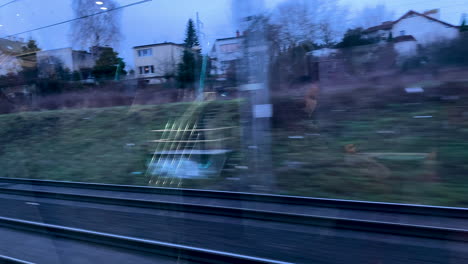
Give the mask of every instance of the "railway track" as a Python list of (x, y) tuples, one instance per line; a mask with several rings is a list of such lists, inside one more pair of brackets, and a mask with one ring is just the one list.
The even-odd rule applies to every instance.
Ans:
[[(191, 198), (199, 198), (216, 199), (222, 201), (234, 201), (253, 202), (288, 205), (297, 205), (311, 207), (331, 208), (378, 212), (382, 212), (428, 216), (436, 216), (452, 218), (468, 219), (468, 209), (464, 208), (421, 205), (377, 202), (336, 199), (305, 197), (278, 195), (262, 194), (239, 192), (233, 192), (206, 190), (166, 188), (126, 185), (119, 185), (57, 181), (30, 179), (14, 178), (4, 178), (0, 177), (0, 183), (17, 184), (36, 186), (55, 187), (68, 188), (84, 190), (96, 190), (114, 192), (135, 193), (155, 195), (160, 195)], [(1, 192), (11, 188), (0, 186)]]
[[(260, 221), (291, 224), (299, 226), (313, 226), (327, 228), (358, 231), (452, 242), (468, 243), (468, 231), (465, 227), (468, 216), (468, 210), (461, 208), (429, 206), (330, 199), (245, 193), (162, 188), (100, 184), (9, 178), (0, 178), (0, 194), (4, 194), (90, 203), (173, 211), (203, 215), (211, 215), (242, 219), (250, 219)], [(136, 250), (167, 257), (182, 258), (195, 263), (288, 263), (270, 259), (169, 243), (158, 241), (73, 228), (4, 217), (0, 217), (0, 226), (43, 233), (96, 243)], [(421, 222), (377, 221), (371, 217), (367, 218), (365, 213), (362, 218), (344, 217), (336, 217), (325, 214), (305, 212), (301, 213), (287, 211), (292, 206), (299, 208), (319, 208), (350, 211), (356, 211), (380, 214), (402, 215), (407, 218), (418, 217), (422, 219), (429, 217), (437, 217), (439, 222), (432, 224)], [(439, 219), (455, 220), (461, 223), (459, 226), (449, 227), (438, 225), (443, 222)], [(13, 262), (5, 260), (5, 263), (22, 263)]]
[(5, 264), (35, 264), (32, 262), (30, 262), (7, 256), (3, 255), (0, 255), (0, 263)]
[[(44, 235), (54, 237), (62, 237), (74, 240), (121, 248), (138, 252), (177, 259), (182, 259), (191, 263), (195, 263), (218, 264), (222, 263), (235, 264), (241, 263), (250, 264), (262, 264), (266, 263), (277, 264), (288, 264), (289, 262), (279, 261), (213, 250), (159, 241), (105, 233), (82, 229), (49, 224), (10, 218), (0, 217), (0, 226)], [(32, 264), (33, 262), (25, 261), (6, 256), (0, 256), (0, 263), (25, 264)]]

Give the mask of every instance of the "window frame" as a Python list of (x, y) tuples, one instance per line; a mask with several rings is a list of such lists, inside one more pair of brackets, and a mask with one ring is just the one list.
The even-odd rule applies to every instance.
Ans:
[(137, 52), (138, 57), (148, 57), (153, 55), (152, 52), (152, 48), (146, 48), (142, 49), (138, 49)]
[(145, 66), (140, 66), (138, 67), (139, 71), (140, 76), (141, 75), (154, 74), (154, 65), (143, 65)]

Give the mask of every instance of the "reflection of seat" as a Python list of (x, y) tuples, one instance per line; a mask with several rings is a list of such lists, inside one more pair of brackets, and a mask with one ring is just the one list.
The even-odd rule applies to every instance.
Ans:
[(227, 141), (231, 140), (230, 134), (233, 127), (214, 127), (213, 121), (217, 114), (216, 110), (206, 112), (202, 107), (207, 104), (198, 104), (199, 109), (193, 109), (190, 115), (184, 116), (176, 122), (166, 125), (166, 129), (154, 130), (161, 138), (150, 142), (156, 143), (156, 150), (151, 153), (152, 157), (151, 161), (148, 167), (148, 173), (151, 178), (150, 182), (160, 186), (169, 186), (173, 185), (180, 186), (183, 178), (205, 178), (218, 175), (223, 168), (227, 156), (231, 151), (226, 146)]

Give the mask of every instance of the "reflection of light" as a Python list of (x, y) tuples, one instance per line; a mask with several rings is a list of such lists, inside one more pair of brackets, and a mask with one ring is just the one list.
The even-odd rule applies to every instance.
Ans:
[(102, 7), (99, 9), (103, 10), (107, 10), (109, 8), (105, 7)]
[(18, 14), (17, 12), (16, 16), (20, 16), (19, 12)]
[(0, 24), (0, 27), (2, 27), (4, 26)]
[(425, 90), (421, 87), (407, 87), (409, 88), (405, 88), (405, 91), (408, 93), (423, 93), (424, 91)]
[(102, 5), (104, 3), (101, 1), (96, 1), (97, 6), (98, 5)]

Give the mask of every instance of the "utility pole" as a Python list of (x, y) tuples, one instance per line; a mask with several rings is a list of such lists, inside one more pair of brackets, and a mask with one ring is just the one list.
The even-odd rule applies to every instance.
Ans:
[[(197, 90), (197, 98), (199, 98), (199, 100), (203, 100), (203, 96), (206, 77), (207, 64), (208, 58), (208, 53), (204, 52), (206, 53), (202, 55), (202, 65), (200, 73), (199, 84)], [(196, 29), (198, 37), (200, 44), (205, 43), (206, 36), (201, 30), (204, 24), (203, 23), (200, 19), (199, 17), (199, 13), (197, 11), (196, 16)]]

